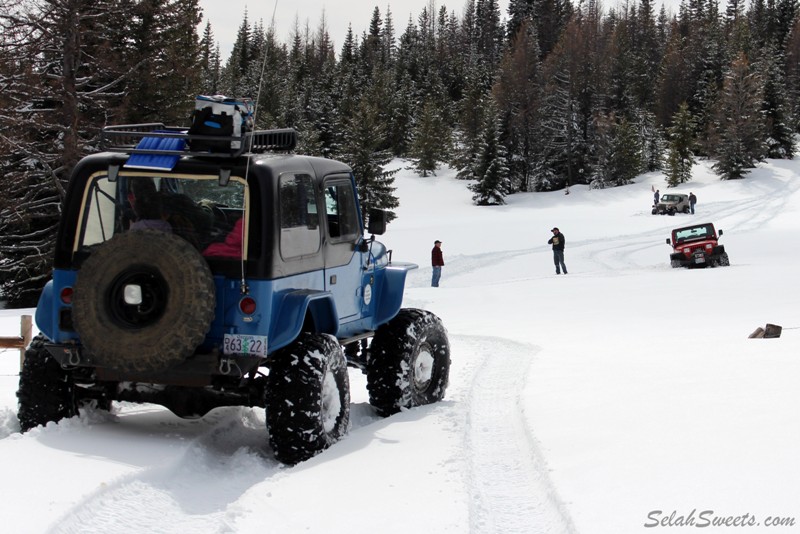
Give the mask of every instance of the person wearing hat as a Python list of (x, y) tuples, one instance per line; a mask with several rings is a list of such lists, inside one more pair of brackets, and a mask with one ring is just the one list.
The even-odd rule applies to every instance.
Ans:
[(442, 242), (439, 240), (435, 240), (432, 252), (432, 287), (439, 287), (439, 282), (441, 275), (441, 270), (444, 265), (444, 262), (441, 247)]
[(561, 274), (562, 269), (564, 274), (568, 274), (566, 266), (564, 262), (564, 257), (565, 237), (556, 226), (550, 231), (554, 234), (547, 242), (552, 245), (556, 274)]

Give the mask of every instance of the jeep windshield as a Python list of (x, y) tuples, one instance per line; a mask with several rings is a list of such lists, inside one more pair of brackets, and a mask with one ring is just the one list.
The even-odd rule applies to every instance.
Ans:
[(247, 203), (247, 188), (243, 180), (233, 176), (223, 187), (216, 176), (162, 176), (151, 173), (122, 171), (114, 182), (104, 173), (98, 173), (88, 181), (84, 194), (83, 211), (73, 247), (73, 253), (88, 251), (90, 247), (107, 241), (117, 233), (140, 230), (150, 230), (174, 233), (187, 240), (206, 257), (240, 259), (247, 232), (242, 226), (246, 221), (243, 217)]
[(716, 237), (713, 225), (709, 224), (678, 229), (673, 231), (675, 243), (683, 243), (689, 241), (693, 241), (707, 239)]

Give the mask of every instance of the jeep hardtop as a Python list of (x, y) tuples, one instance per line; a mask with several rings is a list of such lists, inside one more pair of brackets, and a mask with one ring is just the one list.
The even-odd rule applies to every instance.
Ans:
[(704, 223), (673, 229), (670, 237), (665, 242), (673, 247), (673, 253), (669, 256), (672, 268), (685, 267), (707, 267), (726, 266), (730, 265), (728, 256), (723, 245), (718, 245), (718, 238), (724, 234), (722, 230), (717, 231), (712, 223)]
[(343, 436), (349, 423), (349, 386), (347, 365), (365, 371), (370, 402), (382, 416), (442, 399), (448, 382), (450, 355), (447, 333), (439, 318), (425, 310), (401, 308), (406, 274), (417, 265), (392, 261), (392, 252), (374, 238), (386, 230), (387, 212), (372, 209), (365, 230), (353, 171), (341, 161), (291, 154), (297, 140), (294, 130), (250, 131), (235, 139), (212, 138), (238, 150), (192, 150), (194, 137), (184, 129), (154, 124), (105, 128), (106, 151), (83, 158), (72, 172), (57, 238), (51, 279), (43, 290), (35, 315), (41, 333), (28, 348), (20, 375), (18, 416), (22, 430), (75, 415), (85, 403), (109, 410), (113, 401), (161, 404), (183, 418), (200, 417), (217, 406), (265, 407), (270, 446), (278, 459), (291, 465), (315, 455)]

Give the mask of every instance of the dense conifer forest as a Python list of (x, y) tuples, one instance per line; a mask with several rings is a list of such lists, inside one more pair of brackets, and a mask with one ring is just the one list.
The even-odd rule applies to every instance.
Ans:
[(14, 306), (32, 306), (49, 275), (52, 247), (66, 183), (73, 165), (83, 156), (98, 150), (98, 130), (108, 124), (152, 122), (186, 126), (197, 94), (220, 94), (257, 99), (257, 128), (294, 127), (302, 134), (298, 152), (340, 159), (353, 166), (365, 206), (396, 208), (391, 173), (383, 168), (394, 157), (407, 158), (420, 177), (432, 176), (443, 163), (453, 166), (468, 183), (477, 205), (502, 204), (508, 195), (526, 191), (555, 191), (580, 183), (599, 188), (624, 185), (643, 172), (663, 169), (670, 186), (688, 181), (695, 157), (713, 157), (720, 179), (740, 179), (763, 158), (792, 158), (800, 117), (800, 31), (795, 0), (730, 0), (726, 5), (713, 0), (684, 0), (676, 14), (643, 0), (612, 9), (592, 0), (511, 0), (506, 13), (501, 13), (496, 0), (457, 0), (458, 5), (424, 8), (415, 19), (396, 21), (390, 10), (362, 14), (370, 28), (359, 36), (350, 31), (342, 44), (335, 48), (323, 20), (318, 27), (295, 27), (288, 43), (276, 39), (277, 29), (244, 13), (231, 54), (222, 57), (212, 21), (204, 23), (198, 0), (0, 0), (0, 296)]

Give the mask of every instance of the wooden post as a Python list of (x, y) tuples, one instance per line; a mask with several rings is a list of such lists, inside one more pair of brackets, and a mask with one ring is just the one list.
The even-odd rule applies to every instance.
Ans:
[(20, 335), (23, 341), (23, 346), (20, 350), (20, 371), (22, 370), (22, 366), (24, 362), (25, 355), (25, 351), (31, 341), (32, 337), (32, 317), (29, 315), (22, 315), (21, 320), (21, 326)]
[(21, 315), (20, 337), (0, 337), (0, 348), (5, 348), (18, 349), (20, 353), (20, 370), (24, 359), (25, 349), (30, 344), (32, 337), (32, 317), (29, 315)]

